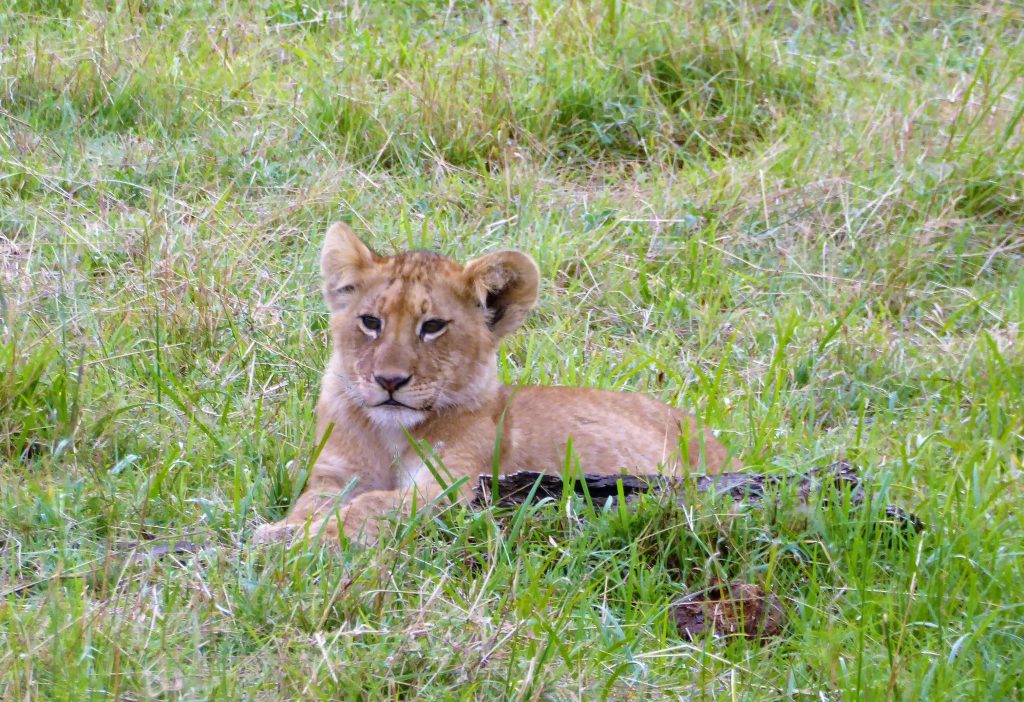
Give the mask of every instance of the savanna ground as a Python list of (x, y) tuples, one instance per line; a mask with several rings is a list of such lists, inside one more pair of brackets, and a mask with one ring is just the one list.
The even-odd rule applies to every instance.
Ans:
[[(525, 2), (133, 0), (8, 0), (0, 11), (0, 692), (3, 700), (466, 699), (1021, 699), (1024, 664), (1024, 516), (1019, 507), (1024, 371), (1020, 339), (1024, 307), (1024, 75), (1020, 4), (866, 0)], [(638, 389), (697, 410), (751, 469), (782, 473), (849, 457), (865, 469), (877, 501), (900, 503), (930, 525), (923, 535), (897, 542), (871, 526), (870, 509), (734, 510), (699, 504), (686, 513), (649, 502), (634, 515), (573, 502), (507, 514), (461, 511), (411, 521), (374, 548), (254, 550), (245, 544), (255, 524), (284, 515), (315, 450), (312, 408), (327, 350), (316, 255), (326, 224), (345, 218), (383, 252), (426, 246), (460, 258), (511, 245), (534, 254), (546, 278), (538, 311), (500, 356), (506, 380)], [(781, 596), (791, 618), (785, 636), (766, 642), (679, 638), (667, 608), (681, 593), (732, 577), (763, 584)], [(160, 557), (159, 546), (186, 540), (200, 552)]]

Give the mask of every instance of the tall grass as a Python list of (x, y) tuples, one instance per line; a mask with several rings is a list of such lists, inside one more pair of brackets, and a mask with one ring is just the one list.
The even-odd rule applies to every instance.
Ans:
[[(381, 3), (15, 0), (0, 9), (0, 687), (2, 699), (1020, 699), (1024, 648), (1020, 486), (1024, 397), (1022, 241), (1021, 8), (1005, 3), (815, 1)], [(498, 360), (505, 380), (638, 389), (696, 411), (753, 470), (791, 472), (846, 456), (864, 467), (876, 503), (896, 502), (921, 515), (928, 531), (905, 542), (871, 526), (871, 511), (834, 505), (741, 512), (711, 501), (683, 512), (651, 501), (632, 514), (570, 501), (509, 514), (457, 510), (402, 526), (375, 548), (322, 552), (310, 545), (258, 551), (245, 545), (254, 524), (284, 514), (316, 449), (312, 408), (327, 348), (315, 257), (326, 224), (344, 217), (385, 252), (426, 246), (462, 259), (496, 247), (518, 246), (536, 257), (545, 277), (539, 308)], [(773, 642), (680, 639), (667, 608), (682, 593), (735, 577), (762, 584), (782, 597), (791, 623)]]

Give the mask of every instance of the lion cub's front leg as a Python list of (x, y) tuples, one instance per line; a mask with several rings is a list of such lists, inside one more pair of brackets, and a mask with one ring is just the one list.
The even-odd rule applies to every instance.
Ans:
[(348, 538), (365, 543), (373, 543), (378, 539), (381, 527), (388, 514), (395, 513), (407, 515), (411, 512), (414, 499), (418, 509), (426, 506), (442, 492), (436, 484), (418, 485), (414, 489), (392, 490), (374, 490), (362, 493), (348, 501), (339, 503), (339, 493), (330, 493), (322, 490), (303, 493), (286, 519), (276, 523), (261, 526), (255, 532), (252, 538), (253, 543), (260, 544), (293, 540), (304, 537), (307, 533), (312, 538), (321, 538), (327, 543), (336, 542), (342, 530)]

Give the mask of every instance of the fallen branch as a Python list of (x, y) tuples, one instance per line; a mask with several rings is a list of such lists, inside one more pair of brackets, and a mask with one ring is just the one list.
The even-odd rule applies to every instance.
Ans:
[[(617, 503), (620, 493), (628, 503), (643, 494), (669, 492), (679, 504), (685, 504), (688, 496), (728, 497), (738, 502), (754, 504), (773, 494), (778, 494), (788, 487), (793, 490), (798, 501), (806, 505), (812, 497), (830, 492), (849, 493), (851, 504), (858, 505), (864, 503), (865, 495), (859, 471), (850, 462), (838, 461), (827, 467), (789, 476), (748, 473), (725, 473), (677, 479), (654, 475), (602, 475), (584, 474), (573, 480), (572, 490), (579, 496), (589, 495), (591, 501), (604, 503), (607, 499)], [(490, 475), (481, 475), (475, 490), (474, 505), (516, 506), (524, 503), (533, 491), (535, 499), (560, 499), (566, 487), (561, 476), (529, 471), (520, 472), (499, 476), (496, 481)], [(921, 531), (925, 526), (916, 516), (893, 505), (885, 507), (885, 517), (899, 527)]]

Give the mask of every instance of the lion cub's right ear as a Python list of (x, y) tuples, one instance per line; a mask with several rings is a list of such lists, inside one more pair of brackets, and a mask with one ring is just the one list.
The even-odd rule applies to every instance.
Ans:
[(329, 308), (333, 311), (344, 309), (360, 285), (363, 273), (380, 258), (356, 236), (346, 224), (338, 222), (332, 225), (327, 231), (321, 256), (321, 267), (325, 300)]

